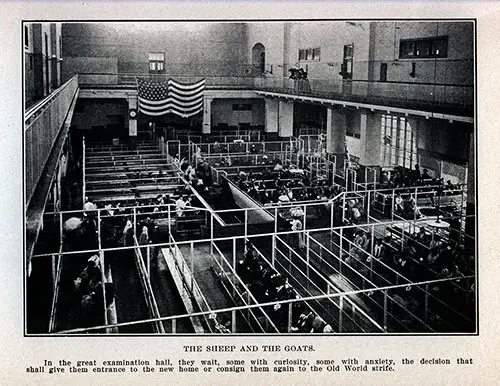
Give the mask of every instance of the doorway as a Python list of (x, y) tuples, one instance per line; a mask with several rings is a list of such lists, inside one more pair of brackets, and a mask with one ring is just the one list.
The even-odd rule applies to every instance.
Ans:
[(265, 58), (265, 47), (261, 43), (257, 43), (253, 46), (252, 51), (252, 60), (253, 74), (254, 76), (258, 76), (263, 75), (266, 69)]

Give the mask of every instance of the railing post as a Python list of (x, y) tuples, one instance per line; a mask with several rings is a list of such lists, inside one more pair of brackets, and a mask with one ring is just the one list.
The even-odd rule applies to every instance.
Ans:
[(343, 252), (343, 245), (342, 247), (343, 241), (343, 228), (340, 228), (339, 231), (339, 237), (340, 235), (339, 242), (339, 263), (340, 263), (339, 268), (339, 272), (341, 279), (342, 277), (342, 270), (343, 258), (342, 260)]
[(106, 302), (106, 292), (105, 285), (106, 281), (105, 272), (105, 268), (104, 251), (102, 251), (99, 246), (99, 259), (101, 267), (101, 277), (103, 292), (102, 297), (103, 295), (103, 301), (104, 323), (107, 327), (108, 323), (107, 307)]
[(274, 234), (276, 234), (278, 230), (278, 218), (277, 207), (275, 207), (274, 212)]
[(244, 216), (244, 235), (246, 241), (248, 234), (248, 208), (245, 208), (244, 211), (245, 215)]
[(97, 211), (98, 215), (97, 220), (97, 228), (98, 244), (98, 248), (101, 249), (101, 211), (99, 208)]
[(388, 298), (387, 289), (382, 293), (384, 293), (383, 308), (383, 326), (384, 332), (387, 332), (388, 308)]
[(168, 229), (169, 235), (169, 239), (170, 239), (172, 231), (171, 228), (171, 204), (168, 204), (167, 209)]
[(371, 193), (372, 192), (368, 191), (367, 203), (366, 208), (367, 206), (367, 223), (371, 222), (370, 221), (370, 215), (371, 197)]
[(427, 325), (428, 318), (428, 314), (429, 298), (429, 286), (428, 282), (425, 286), (425, 290), (424, 307), (424, 321)]
[(214, 224), (213, 213), (211, 212), (209, 213), (210, 217), (210, 254), (213, 259), (214, 236), (214, 228), (213, 230)]
[(133, 211), (133, 234), (136, 235), (137, 223), (137, 207), (134, 206)]
[(330, 208), (330, 228), (333, 228), (334, 224), (334, 209), (335, 205), (334, 201), (331, 201)]
[(191, 288), (191, 294), (195, 293), (194, 292), (194, 243), (195, 242), (191, 241), (190, 246), (191, 268), (191, 280), (190, 284)]
[(276, 234), (275, 232), (272, 236), (272, 257), (271, 261), (272, 263), (272, 267), (275, 268), (276, 250)]
[[(414, 192), (415, 196), (414, 197), (415, 201), (414, 218), (414, 226), (415, 224), (417, 219), (417, 215), (418, 201), (417, 193), (418, 191), (416, 186)], [(438, 219), (439, 217), (439, 212), (438, 214)]]
[(339, 300), (339, 330), (340, 334), (342, 332), (343, 316), (343, 308), (344, 296), (342, 295)]
[(392, 196), (391, 213), (391, 221), (394, 221), (394, 213), (396, 209), (395, 198), (395, 190), (394, 188), (392, 192)]
[(63, 223), (63, 219), (62, 212), (59, 212), (59, 225), (60, 245), (60, 249), (62, 248), (64, 241)]
[(146, 247), (147, 257), (147, 274), (148, 280), (150, 283), (150, 264), (151, 256), (150, 249), (152, 249), (148, 246)]
[(231, 329), (232, 333), (236, 333), (237, 332), (236, 323), (236, 312), (234, 309), (231, 313), (232, 319), (231, 325)]
[(83, 178), (82, 185), (82, 208), (85, 203), (86, 191), (86, 184), (85, 161), (86, 155), (85, 157), (86, 151), (85, 140), (85, 136), (83, 136), (82, 145), (82, 174)]
[(52, 261), (52, 276), (53, 288), (53, 292), (55, 292), (56, 288), (56, 259), (55, 254), (52, 254), (51, 263)]
[(308, 280), (307, 281), (307, 290), (309, 290), (309, 277), (310, 257), (310, 235), (309, 231), (307, 232), (304, 231), (304, 235), (306, 238), (306, 275)]
[[(308, 229), (306, 227), (306, 220), (307, 216), (306, 215), (308, 206), (305, 204), (304, 203), (303, 218), (303, 230), (304, 230)], [(299, 236), (300, 238), (300, 233)]]
[(292, 308), (293, 304), (294, 303), (290, 302), (288, 304), (288, 315), (287, 332), (289, 332), (291, 331), (292, 323), (292, 316), (293, 318), (292, 312)]

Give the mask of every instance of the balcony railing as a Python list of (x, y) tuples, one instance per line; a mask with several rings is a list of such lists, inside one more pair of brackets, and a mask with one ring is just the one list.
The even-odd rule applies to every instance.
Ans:
[(54, 143), (59, 133), (78, 88), (78, 77), (76, 75), (44, 99), (26, 111), (25, 116), (25, 160), (26, 202), (29, 202), (42, 173), (51, 152)]
[[(321, 78), (305, 80), (297, 80), (281, 77), (268, 75), (255, 77), (249, 76), (205, 76), (206, 88), (249, 89), (265, 91), (273, 91), (283, 93), (319, 97), (323, 98), (414, 109), (423, 109), (429, 111), (453, 112), (460, 115), (473, 116), (474, 94), (474, 85), (457, 85), (409, 82), (390, 82), (359, 80), (348, 80)], [(125, 87), (135, 86), (137, 78), (146, 78), (157, 81), (172, 78), (180, 82), (189, 83), (197, 82), (204, 77), (182, 76), (167, 74), (115, 74), (93, 73), (91, 74), (79, 74), (79, 84), (83, 87)]]
[(419, 109), (420, 104), (444, 107), (453, 107), (467, 109), (472, 109), (474, 98), (474, 86), (451, 85), (423, 83), (389, 82), (354, 80), (339, 80), (323, 79), (295, 80), (287, 78), (268, 78), (260, 77), (255, 79), (254, 88), (256, 89), (322, 97), (327, 98), (376, 104), (395, 102), (399, 104), (411, 104)]
[(254, 84), (254, 78), (247, 76), (209, 76), (205, 77), (201, 76), (181, 76), (169, 74), (140, 74), (122, 73), (118, 74), (92, 73), (85, 74), (81, 73), (79, 75), (79, 84), (83, 87), (128, 86), (136, 86), (137, 78), (148, 79), (155, 81), (165, 81), (172, 78), (179, 82), (186, 83), (194, 83), (204, 78), (206, 83), (204, 84), (208, 88), (253, 88)]

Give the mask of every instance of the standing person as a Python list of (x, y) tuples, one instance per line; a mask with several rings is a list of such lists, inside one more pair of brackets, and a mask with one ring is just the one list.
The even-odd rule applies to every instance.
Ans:
[(142, 245), (146, 245), (149, 243), (149, 239), (148, 230), (147, 226), (143, 226), (142, 229), (142, 231), (139, 240), (139, 244)]
[(415, 183), (421, 179), (421, 175), (420, 166), (417, 164), (416, 163), (414, 168), (413, 175), (413, 182)]
[[(299, 232), (297, 235), (297, 244), (300, 249), (303, 249), (305, 245), (304, 240), (304, 234), (301, 232), (303, 228), (301, 221), (297, 218), (294, 218), (291, 222), (291, 230), (294, 232)], [(293, 245), (294, 247), (296, 243), (294, 241)]]
[(400, 214), (402, 214), (404, 211), (403, 204), (403, 200), (400, 194), (398, 192), (395, 197), (395, 201), (394, 205), (395, 213)]
[(176, 214), (178, 218), (183, 216), (183, 213), (188, 203), (188, 199), (187, 196), (184, 195), (179, 198), (179, 199), (175, 201), (176, 209)]
[(126, 224), (123, 231), (123, 240), (124, 246), (129, 246), (133, 245), (133, 239), (134, 231), (133, 226), (131, 220), (127, 219)]
[[(142, 231), (138, 241), (140, 246), (148, 245), (150, 240), (149, 239), (148, 228), (147, 226), (143, 226), (142, 229)], [(147, 247), (143, 248), (141, 248), (141, 250), (142, 258), (145, 259), (147, 258)]]

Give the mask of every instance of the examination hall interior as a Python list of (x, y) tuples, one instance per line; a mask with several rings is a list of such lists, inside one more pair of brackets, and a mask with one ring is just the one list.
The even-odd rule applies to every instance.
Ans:
[(191, 334), (474, 333), (476, 329), (476, 199), (474, 51), (474, 22), (469, 20), (383, 21), (327, 21), (235, 22), (27, 22), (23, 24), (24, 57), (25, 271), (25, 333), (30, 334)]

